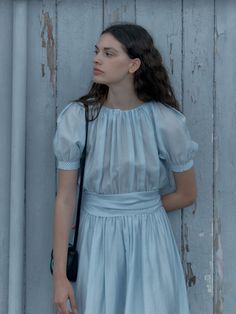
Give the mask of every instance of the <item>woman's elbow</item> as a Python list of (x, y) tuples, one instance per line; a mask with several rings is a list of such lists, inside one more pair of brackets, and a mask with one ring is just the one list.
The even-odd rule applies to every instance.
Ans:
[(185, 193), (183, 196), (184, 202), (186, 205), (184, 206), (190, 206), (196, 202), (197, 198), (197, 191), (192, 191), (188, 193)]

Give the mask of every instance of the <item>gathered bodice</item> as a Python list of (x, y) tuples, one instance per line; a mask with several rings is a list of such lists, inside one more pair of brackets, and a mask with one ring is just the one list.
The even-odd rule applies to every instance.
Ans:
[[(154, 101), (150, 101), (129, 110), (116, 109), (103, 106), (97, 118), (93, 121), (89, 122), (87, 148), (86, 163), (84, 181), (84, 189), (92, 192), (109, 194), (161, 190), (166, 188), (170, 184), (169, 172), (174, 171), (179, 172), (187, 170), (193, 166), (193, 158), (198, 148), (198, 144), (192, 140), (183, 114), (170, 106)], [(72, 102), (67, 105), (57, 118), (57, 128), (53, 142), (54, 151), (57, 158), (59, 169), (70, 170), (79, 168), (79, 163), (85, 140), (85, 109), (81, 103)]]

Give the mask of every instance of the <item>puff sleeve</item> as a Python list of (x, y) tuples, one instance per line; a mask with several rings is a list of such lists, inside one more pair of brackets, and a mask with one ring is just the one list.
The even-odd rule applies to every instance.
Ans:
[(82, 105), (75, 103), (70, 103), (62, 110), (57, 119), (57, 126), (55, 134), (53, 140), (53, 147), (54, 153), (57, 159), (57, 168), (67, 170), (79, 169), (80, 165), (80, 158), (83, 150), (85, 138), (85, 111)]
[(176, 109), (168, 105), (160, 104), (158, 111), (157, 126), (157, 135), (158, 143), (159, 157), (165, 161), (169, 170), (176, 172), (182, 172), (189, 169), (193, 166), (193, 159), (197, 151), (199, 146), (196, 142), (192, 140), (186, 122), (186, 118), (183, 113), (180, 112)]

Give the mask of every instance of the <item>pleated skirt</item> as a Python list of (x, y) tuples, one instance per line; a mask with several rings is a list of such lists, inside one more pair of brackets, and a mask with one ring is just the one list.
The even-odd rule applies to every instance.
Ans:
[(101, 194), (85, 191), (80, 216), (79, 236), (77, 246), (79, 254), (79, 264), (77, 281), (73, 285), (79, 314), (189, 314), (189, 307), (184, 273), (178, 249), (168, 216), (162, 204), (158, 191), (139, 192), (120, 194)]

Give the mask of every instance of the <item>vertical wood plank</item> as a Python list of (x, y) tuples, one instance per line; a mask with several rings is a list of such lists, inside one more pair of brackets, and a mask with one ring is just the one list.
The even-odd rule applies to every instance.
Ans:
[(78, 0), (70, 0), (68, 1), (58, 1), (58, 40), (57, 67), (58, 71), (57, 80), (57, 99), (58, 113), (64, 108), (66, 103), (87, 93), (89, 87), (92, 82), (92, 74), (94, 50), (94, 46), (102, 30), (103, 24), (103, 4), (102, 0), (92, 0), (88, 1)]
[[(136, 0), (136, 22), (146, 28), (150, 33), (154, 40), (156, 46), (163, 58), (163, 62), (167, 70), (174, 90), (177, 98), (181, 104), (182, 95), (181, 94), (182, 90), (181, 79), (181, 57), (182, 59), (181, 48), (182, 29), (181, 20), (181, 0), (173, 1), (166, 1), (160, 0), (156, 1), (150, 0), (146, 2), (142, 0)], [(180, 254), (181, 254), (181, 213), (179, 210), (168, 213), (168, 216), (172, 225), (173, 230)]]
[(4, 1), (0, 1), (0, 29), (5, 30), (0, 32), (0, 79), (0, 93), (1, 97), (0, 112), (0, 132), (1, 136), (0, 145), (0, 187), (1, 185), (0, 194), (0, 245), (1, 249), (0, 266), (1, 281), (0, 290), (0, 308), (2, 313), (8, 313), (8, 281), (9, 259), (9, 219), (10, 195), (11, 155), (11, 100), (12, 74), (11, 70), (12, 66), (12, 41), (10, 40), (12, 35), (12, 2), (6, 0)]
[(188, 120), (188, 125), (193, 138), (199, 145), (199, 150), (195, 160), (195, 168), (197, 172), (198, 197), (196, 206), (191, 206), (191, 208), (185, 208), (183, 212), (183, 247), (184, 261), (186, 269), (186, 276), (189, 293), (190, 306), (191, 314), (208, 313), (212, 313), (213, 309), (213, 271), (212, 240), (213, 192), (213, 81), (213, 66), (214, 42), (213, 38), (214, 28), (214, 1), (194, 0), (183, 0), (183, 55), (183, 100), (184, 112)]
[(235, 61), (236, 39), (236, 3), (232, 0), (223, 1), (216, 0), (215, 51), (215, 107), (215, 158), (214, 177), (215, 181), (214, 188), (214, 199), (215, 203), (214, 222), (215, 231), (214, 236), (215, 278), (214, 313), (219, 314), (224, 313), (231, 314), (235, 313), (236, 305), (235, 290), (236, 292), (236, 276), (235, 271), (236, 252), (235, 248), (236, 226), (235, 196), (236, 186), (236, 147), (235, 143), (236, 127), (236, 68)]
[(11, 165), (10, 204), (9, 247), (9, 275), (8, 298), (8, 314), (14, 314), (16, 313), (23, 314), (24, 308), (24, 300), (23, 296), (24, 286), (24, 273), (25, 227), (25, 149), (26, 143), (25, 139), (26, 127), (26, 111), (27, 71), (27, 2), (13, 2), (13, 8), (12, 45), (13, 50), (12, 55), (12, 103), (11, 136), (11, 157), (10, 155)]
[[(102, 30), (103, 22), (103, 10), (102, 0), (79, 1), (73, 0), (68, 1), (57, 1), (57, 89), (56, 110), (58, 115), (65, 106), (70, 101), (79, 97), (86, 93), (92, 83), (92, 74), (94, 50), (94, 46)], [(56, 312), (56, 308), (54, 306), (54, 312)]]
[(27, 165), (26, 174), (26, 288), (25, 292), (26, 302), (25, 314), (31, 314), (52, 313), (52, 283), (49, 268), (50, 253), (52, 245), (52, 226), (53, 204), (55, 192), (55, 162), (52, 149), (52, 137), (54, 133), (55, 117), (56, 71), (55, 63), (56, 39), (56, 2), (50, 0), (46, 1), (28, 1), (28, 90), (27, 113), (27, 142), (26, 161)]

